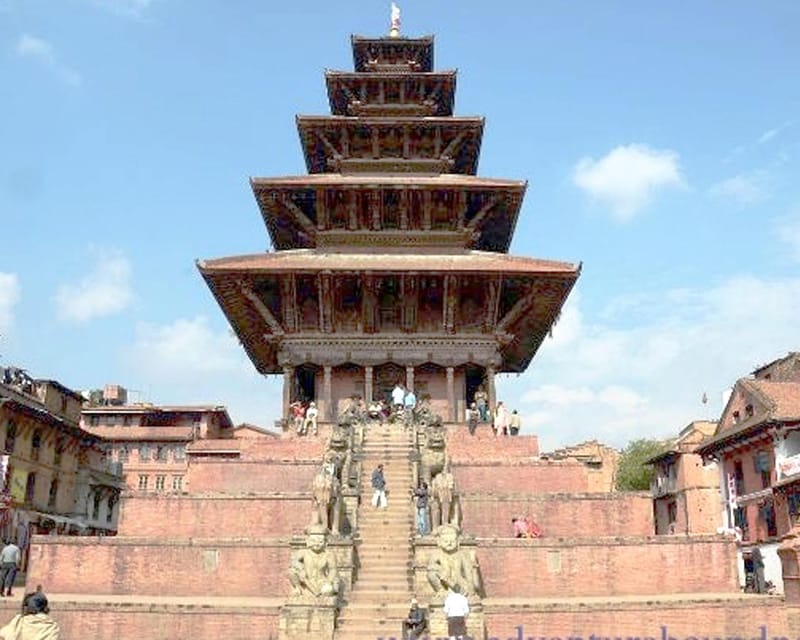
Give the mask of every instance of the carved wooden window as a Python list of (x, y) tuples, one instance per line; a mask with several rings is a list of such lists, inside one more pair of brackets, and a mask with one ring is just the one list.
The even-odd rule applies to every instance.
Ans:
[(34, 431), (31, 442), (31, 459), (34, 461), (38, 461), (40, 458), (41, 449), (42, 445), (42, 431), (38, 429)]
[(52, 479), (50, 486), (48, 500), (48, 508), (56, 508), (57, 500), (59, 484), (58, 479)]
[(15, 420), (8, 420), (6, 429), (5, 448), (6, 453), (13, 453), (15, 449), (15, 446), (17, 434), (17, 426)]
[(35, 498), (36, 484), (37, 476), (36, 478), (36, 473), (29, 473), (26, 484), (25, 495), (25, 502), (29, 504), (33, 503)]

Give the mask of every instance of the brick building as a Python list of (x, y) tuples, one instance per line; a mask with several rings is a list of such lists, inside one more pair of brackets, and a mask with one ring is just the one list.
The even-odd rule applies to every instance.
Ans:
[(735, 384), (714, 434), (696, 449), (705, 459), (717, 459), (721, 466), (724, 505), (722, 526), (739, 530), (741, 537), (740, 561), (742, 580), (751, 568), (749, 557), (753, 547), (758, 546), (765, 561), (766, 579), (779, 586), (783, 582), (780, 562), (777, 552), (780, 538), (788, 533), (797, 514), (800, 497), (800, 353), (794, 352), (755, 370), (751, 377), (739, 379)]
[(596, 440), (589, 440), (584, 442), (558, 449), (548, 453), (541, 454), (542, 458), (548, 460), (573, 460), (582, 463), (587, 469), (589, 480), (588, 490), (592, 492), (611, 492), (615, 490), (616, 477), (620, 455), (619, 451)]
[(664, 451), (649, 459), (648, 463), (654, 466), (655, 476), (651, 486), (655, 531), (656, 535), (673, 534), (713, 534), (719, 527), (721, 516), (720, 479), (718, 464), (712, 460), (704, 464), (702, 457), (693, 451), (700, 442), (713, 434), (717, 423), (708, 421), (694, 421), (682, 430), (676, 439), (670, 442)]
[(53, 380), (35, 379), (19, 368), (0, 368), (0, 434), (3, 444), (2, 466), (3, 490), (0, 512), (0, 529), (4, 535), (18, 540), (24, 549), (31, 533), (51, 532), (68, 534), (115, 533), (117, 528), (119, 496), (122, 484), (120, 469), (106, 463), (101, 439), (81, 429), (79, 425), (82, 395)]
[(225, 407), (210, 405), (184, 406), (159, 406), (147, 404), (127, 404), (127, 393), (123, 388), (109, 384), (101, 393), (93, 392), (89, 403), (83, 408), (80, 419), (82, 428), (106, 440), (109, 459), (120, 464), (123, 469), (127, 491), (136, 492), (180, 492), (184, 491), (187, 466), (187, 445), (199, 439), (233, 438), (233, 425)]

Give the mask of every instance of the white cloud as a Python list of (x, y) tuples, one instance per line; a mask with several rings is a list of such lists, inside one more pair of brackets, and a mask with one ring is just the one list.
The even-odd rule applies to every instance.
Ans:
[(647, 207), (657, 192), (666, 189), (684, 186), (685, 182), (680, 170), (678, 154), (671, 150), (658, 150), (639, 144), (632, 144), (625, 146), (618, 146), (597, 161), (588, 156), (580, 159), (573, 170), (573, 183), (593, 199), (610, 208), (614, 218), (620, 221), (628, 221)]
[(13, 310), (20, 298), (20, 286), (16, 274), (0, 272), (0, 333), (8, 331), (14, 323)]
[(790, 120), (785, 122), (778, 127), (772, 128), (766, 131), (758, 138), (757, 143), (762, 144), (767, 142), (773, 139), (780, 133), (794, 124), (794, 122)]
[(281, 414), (281, 380), (278, 375), (267, 379), (259, 375), (236, 339), (228, 330), (216, 331), (205, 317), (200, 316), (189, 319), (178, 319), (166, 325), (142, 324), (137, 327), (133, 344), (122, 351), (122, 356), (132, 384), (142, 391), (145, 400), (165, 404), (226, 404), (235, 422), (249, 422), (270, 427)]
[(766, 173), (761, 170), (747, 174), (741, 174), (721, 181), (711, 186), (708, 195), (720, 199), (730, 200), (740, 205), (748, 205), (763, 201), (768, 196), (766, 183), (769, 181)]
[(22, 34), (18, 40), (15, 49), (18, 56), (22, 58), (27, 58), (35, 60), (40, 64), (55, 73), (61, 80), (70, 85), (75, 86), (81, 84), (81, 77), (79, 73), (73, 69), (61, 63), (58, 59), (53, 46), (50, 42), (28, 34)]
[(134, 298), (132, 286), (132, 269), (129, 260), (118, 252), (99, 249), (92, 249), (95, 259), (93, 270), (76, 283), (68, 283), (60, 286), (55, 297), (59, 316), (65, 320), (82, 323), (97, 317), (113, 315), (124, 310), (132, 303)]
[[(577, 331), (567, 343), (554, 339), (546, 340), (528, 372), (520, 376), (502, 376), (498, 383), (498, 397), (522, 413), (523, 431), (538, 433), (543, 451), (595, 437), (619, 448), (635, 437), (671, 437), (694, 419), (716, 419), (723, 408), (723, 393), (737, 378), (748, 375), (755, 367), (798, 348), (796, 300), (800, 299), (800, 279), (768, 280), (742, 275), (708, 289), (652, 292), (609, 302), (608, 309), (590, 319), (580, 309), (580, 296), (570, 297), (562, 315), (582, 318)], [(709, 404), (700, 402), (706, 392)]]

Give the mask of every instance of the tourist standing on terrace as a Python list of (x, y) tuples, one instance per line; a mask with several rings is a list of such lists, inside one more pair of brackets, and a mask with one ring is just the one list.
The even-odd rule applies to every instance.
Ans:
[(488, 402), (488, 396), (483, 386), (479, 386), (474, 396), (474, 401), (479, 412), (481, 422), (487, 422), (489, 413)]
[(372, 474), (371, 479), (371, 485), (373, 489), (372, 506), (378, 508), (386, 508), (388, 505), (385, 491), (386, 489), (386, 482), (383, 470), (383, 464), (379, 464)]
[(303, 429), (303, 433), (308, 433), (310, 427), (312, 427), (314, 435), (317, 435), (318, 431), (317, 419), (318, 417), (318, 410), (316, 407), (315, 402), (311, 402), (308, 408), (305, 413), (305, 417)]
[(474, 435), (478, 426), (478, 422), (480, 415), (475, 402), (474, 401), (467, 410), (467, 425), (470, 435)]
[(518, 435), (521, 428), (521, 418), (517, 411), (518, 410), (513, 410), (509, 422), (509, 431), (512, 436)]
[(495, 410), (493, 428), (495, 435), (508, 435), (508, 431), (509, 415), (507, 409), (502, 401), (499, 401)]

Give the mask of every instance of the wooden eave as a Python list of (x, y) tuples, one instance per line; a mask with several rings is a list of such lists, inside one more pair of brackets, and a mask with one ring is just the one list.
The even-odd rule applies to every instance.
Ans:
[[(356, 162), (364, 166), (358, 173), (392, 172), (437, 174), (450, 173), (473, 175), (477, 173), (484, 122), (483, 117), (378, 117), (322, 116), (297, 115), (296, 120), (308, 172), (312, 174), (342, 172), (344, 163)], [(443, 140), (437, 156), (423, 157), (412, 153), (407, 157), (384, 156), (380, 155), (358, 156), (349, 152), (350, 143), (344, 140), (352, 138), (358, 133), (368, 133), (363, 137), (377, 140), (380, 154), (380, 136), (389, 129), (399, 129), (420, 133), (428, 129), (435, 138), (437, 130), (455, 133), (449, 140)], [(428, 168), (397, 169), (404, 164)], [(382, 169), (381, 164), (387, 165), (388, 169)]]
[[(499, 342), (500, 351), (503, 357), (502, 372), (523, 372), (560, 314), (561, 309), (580, 272), (580, 267), (570, 263), (514, 257), (486, 252), (465, 252), (461, 255), (408, 256), (400, 254), (375, 255), (363, 254), (327, 254), (310, 250), (296, 250), (250, 256), (243, 256), (198, 262), (198, 268), (258, 371), (265, 374), (279, 372), (277, 354), (282, 341), (303, 336), (302, 332), (289, 334), (272, 331), (254, 304), (243, 291), (247, 288), (252, 290), (259, 281), (279, 280), (281, 276), (296, 274), (346, 274), (351, 273), (396, 274), (447, 273), (459, 275), (497, 275), (503, 280), (512, 278), (526, 282), (529, 291), (495, 329), (493, 334)], [(338, 334), (313, 332), (319, 338), (334, 337)], [(413, 339), (414, 334), (405, 334), (405, 339)], [(370, 334), (369, 339), (374, 339), (381, 334)]]
[[(467, 248), (507, 252), (512, 238), (527, 185), (526, 181), (493, 179), (447, 174), (436, 176), (372, 176), (329, 174), (312, 174), (305, 176), (270, 178), (251, 178), (250, 182), (265, 225), (276, 250), (315, 247), (318, 243), (320, 235), (327, 232), (317, 227), (316, 204), (319, 189), (349, 191), (397, 189), (402, 191), (423, 190), (448, 190), (486, 195), (487, 209), (477, 211), (473, 217), (464, 219), (467, 230), (476, 234), (475, 240), (461, 245)], [(304, 207), (299, 206), (296, 202), (304, 202)]]
[(427, 36), (416, 38), (407, 38), (403, 37), (393, 38), (385, 37), (377, 38), (352, 35), (351, 40), (353, 55), (354, 67), (357, 72), (371, 72), (368, 62), (371, 50), (379, 52), (379, 61), (384, 52), (401, 48), (413, 53), (418, 66), (415, 71), (428, 72), (433, 71), (433, 56), (434, 36)]
[[(347, 83), (357, 86), (370, 82), (402, 83), (407, 82), (410, 78), (428, 80), (441, 83), (440, 95), (436, 101), (436, 108), (434, 113), (425, 115), (444, 117), (453, 115), (457, 72), (453, 70), (425, 73), (408, 73), (392, 72), (372, 73), (368, 74), (333, 70), (326, 70), (325, 74), (328, 96), (332, 114), (345, 116), (350, 115), (350, 102), (344, 88)], [(423, 103), (416, 103), (420, 109), (424, 108)], [(408, 101), (409, 105), (415, 103)], [(383, 105), (389, 107), (392, 105)]]

